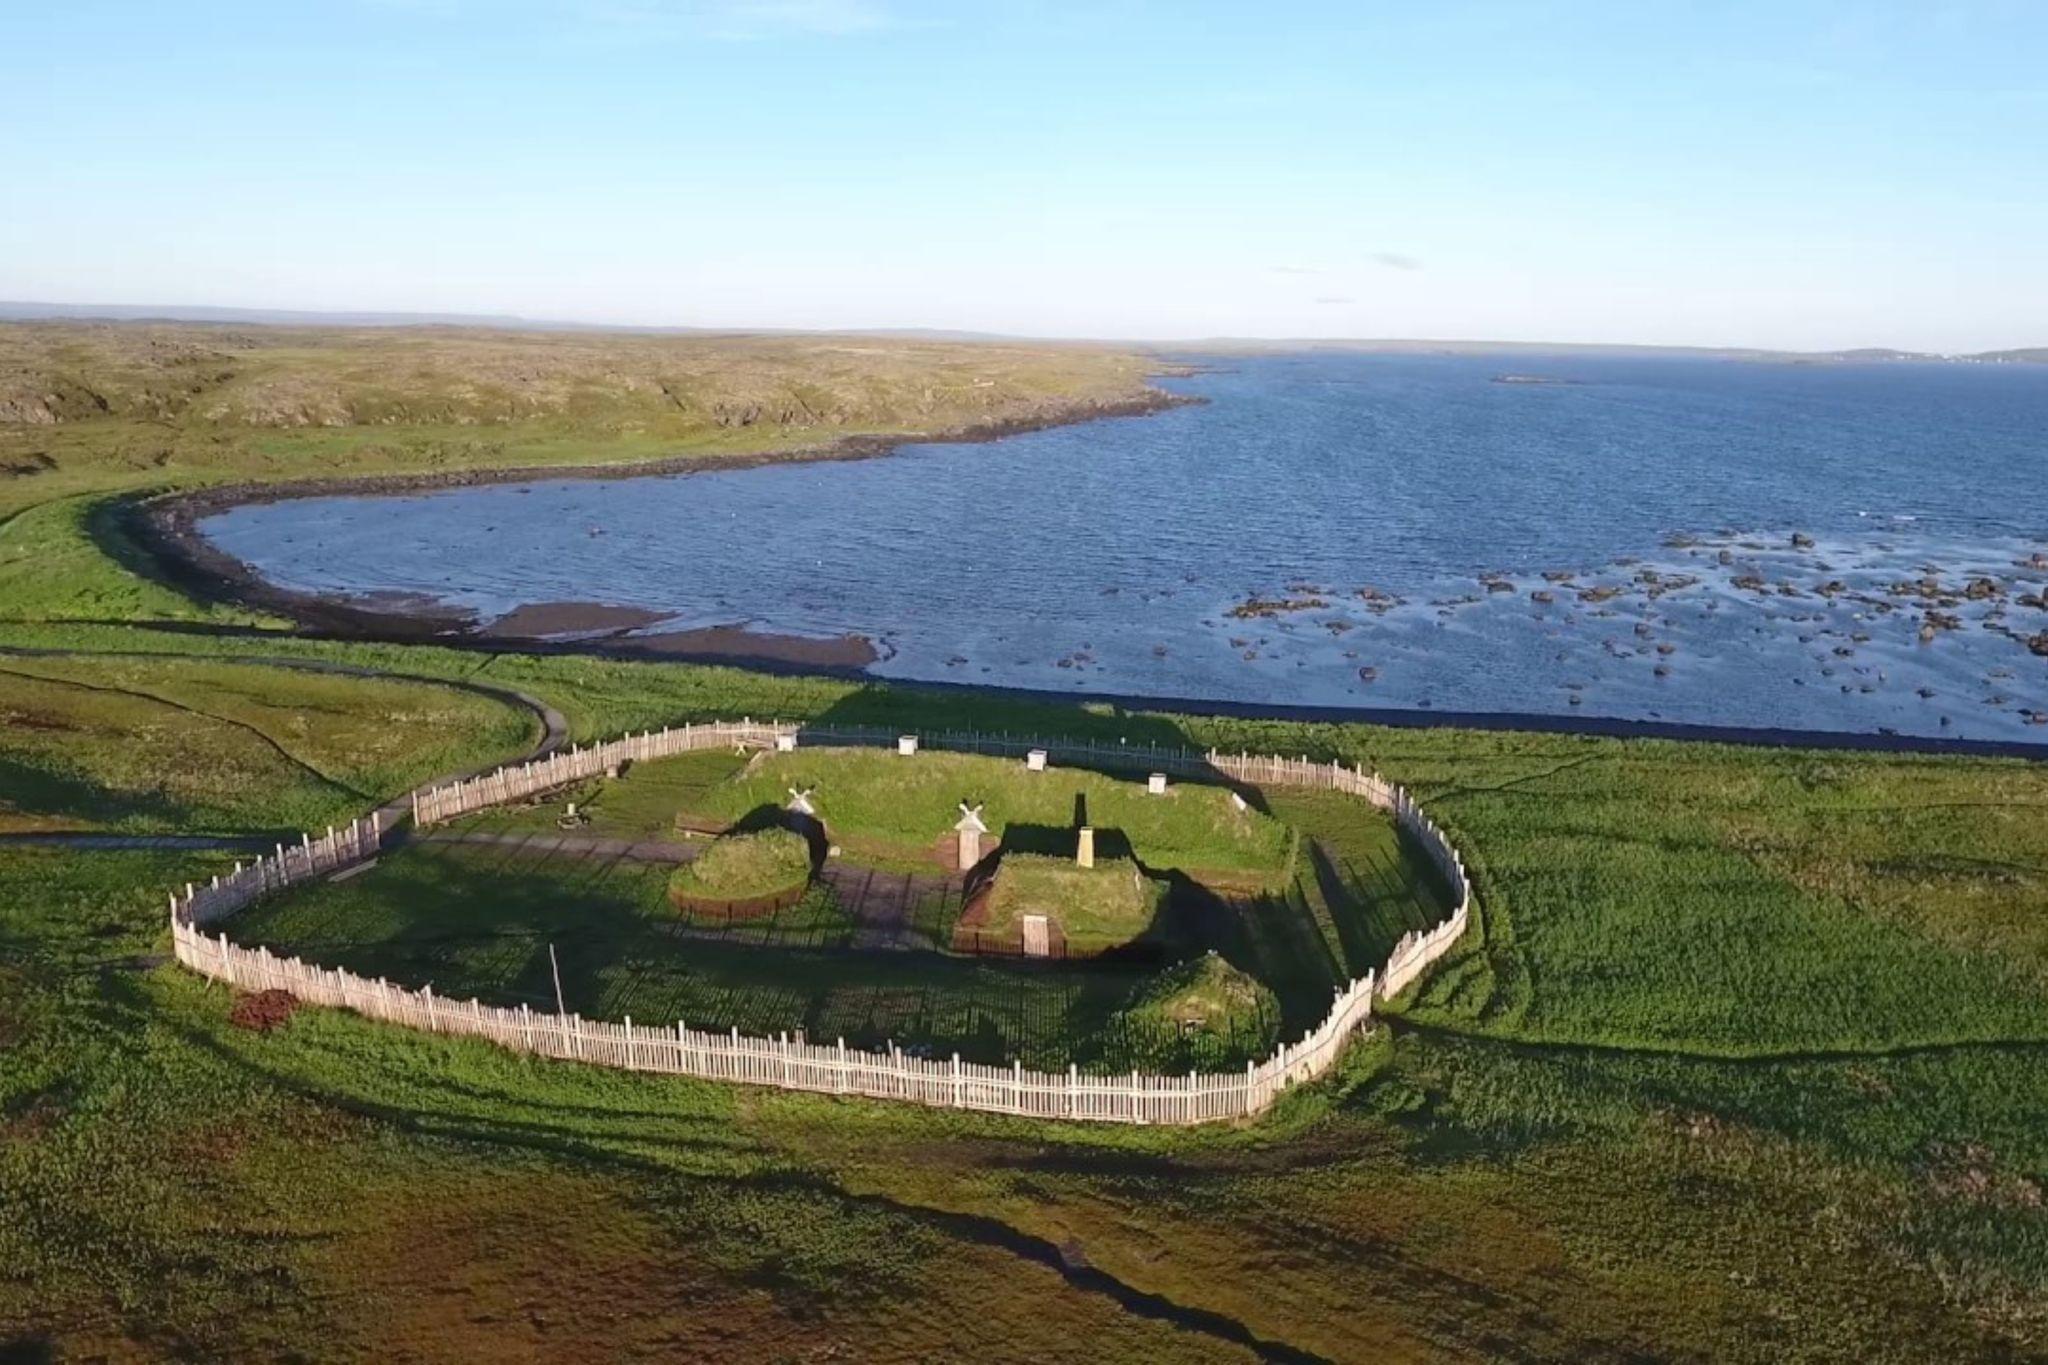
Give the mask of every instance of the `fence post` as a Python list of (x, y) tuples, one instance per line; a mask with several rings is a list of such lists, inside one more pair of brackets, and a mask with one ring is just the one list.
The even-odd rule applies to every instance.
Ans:
[(953, 1102), (955, 1107), (964, 1107), (964, 1088), (961, 1076), (961, 1060), (957, 1050), (952, 1056), (952, 1074)]

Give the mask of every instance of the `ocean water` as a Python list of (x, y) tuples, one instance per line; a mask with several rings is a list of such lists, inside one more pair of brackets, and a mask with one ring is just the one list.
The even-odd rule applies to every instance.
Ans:
[(646, 607), (670, 615), (656, 630), (736, 622), (770, 633), (870, 636), (884, 652), (877, 675), (1169, 698), (1594, 716), (1762, 727), (2048, 741), (2048, 659), (2029, 648), (2048, 616), (2048, 367), (1917, 364), (1813, 365), (1665, 358), (1306, 355), (1183, 358), (1210, 369), (1165, 385), (1210, 401), (1160, 414), (1049, 430), (990, 444), (913, 446), (890, 458), (614, 481), (542, 481), (385, 498), (331, 497), (234, 508), (203, 523), (212, 540), (284, 586), (331, 593), (421, 593), (492, 616), (522, 603), (569, 600)]

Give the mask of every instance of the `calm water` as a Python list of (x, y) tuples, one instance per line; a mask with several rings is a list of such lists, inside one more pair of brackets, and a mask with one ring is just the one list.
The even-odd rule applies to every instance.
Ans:
[[(1061, 428), (990, 445), (913, 447), (890, 459), (607, 482), (558, 481), (378, 499), (326, 498), (235, 509), (205, 523), (215, 542), (286, 586), (319, 591), (424, 593), (492, 615), (529, 601), (595, 601), (672, 612), (661, 628), (743, 622), (767, 632), (870, 635), (888, 653), (875, 672), (895, 676), (1172, 697), (1617, 716), (1725, 724), (2048, 740), (2048, 663), (2024, 642), (2048, 628), (2048, 610), (2017, 600), (2048, 587), (2048, 414), (2048, 368), (1922, 365), (1798, 366), (1691, 360), (1299, 355), (1237, 360), (1168, 386), (1213, 400), (1154, 417)], [(1270, 617), (1229, 616), (1250, 597), (1297, 604)], [(1497, 384), (1505, 371), (1572, 382)], [(1932, 575), (1934, 598), (1900, 590)]]

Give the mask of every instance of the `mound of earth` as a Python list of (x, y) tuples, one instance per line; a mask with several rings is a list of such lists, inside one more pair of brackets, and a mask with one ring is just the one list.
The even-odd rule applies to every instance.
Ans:
[(1142, 937), (1156, 922), (1165, 901), (1165, 884), (1146, 878), (1130, 859), (1102, 859), (1094, 867), (1082, 868), (1070, 857), (1012, 852), (1004, 854), (975, 927), (993, 939), (1021, 938), (1026, 916), (1043, 915), (1071, 955), (1097, 954), (1122, 946)]
[(269, 989), (258, 992), (239, 995), (231, 1008), (229, 1021), (232, 1026), (260, 1033), (267, 1033), (287, 1022), (298, 1006), (297, 1000), (284, 990)]
[(695, 859), (678, 867), (668, 880), (671, 899), (682, 905), (710, 902), (741, 902), (801, 893), (812, 873), (812, 852), (808, 840), (794, 831), (779, 828), (724, 836), (711, 843)]
[(1275, 993), (1260, 980), (1236, 967), (1212, 950), (1174, 967), (1139, 986), (1119, 1016), (1135, 1049), (1160, 1065), (1176, 1066), (1191, 1053), (1219, 1047), (1246, 1057), (1264, 1056), (1277, 1044), (1281, 1010)]

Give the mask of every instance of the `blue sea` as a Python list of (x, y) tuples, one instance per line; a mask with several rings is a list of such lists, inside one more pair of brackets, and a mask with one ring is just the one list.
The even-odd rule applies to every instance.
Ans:
[(779, 634), (870, 636), (882, 651), (876, 675), (1165, 698), (1604, 717), (1757, 727), (2048, 741), (2048, 621), (2048, 367), (1921, 363), (1795, 364), (1695, 358), (1310, 354), (1176, 357), (1201, 371), (1161, 383), (1206, 403), (977, 444), (910, 446), (894, 457), (611, 481), (561, 480), (384, 497), (324, 497), (234, 508), (203, 523), (213, 541), (283, 586), (326, 593), (419, 593), (493, 617), (525, 602), (580, 601), (650, 608), (669, 618), (652, 630), (732, 623)]

